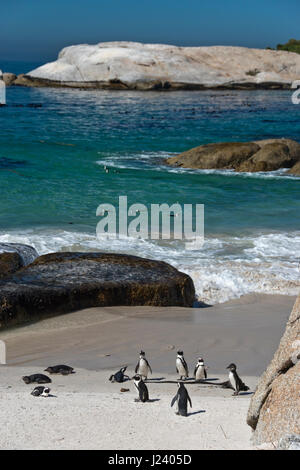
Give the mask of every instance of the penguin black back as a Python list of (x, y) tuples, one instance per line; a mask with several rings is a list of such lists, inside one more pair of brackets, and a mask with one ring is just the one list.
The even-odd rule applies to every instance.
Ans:
[(192, 408), (192, 403), (190, 397), (186, 388), (182, 382), (178, 382), (178, 388), (179, 386), (177, 393), (172, 400), (171, 404), (171, 408), (173, 406), (176, 401), (177, 403), (177, 414), (183, 416), (187, 417), (187, 413), (188, 401), (190, 405)]
[(226, 368), (229, 369), (229, 375), (228, 388), (231, 388), (236, 392), (233, 394), (238, 395), (240, 391), (248, 391), (249, 387), (245, 385), (237, 373), (236, 368), (237, 370), (236, 364), (232, 363)]
[(112, 382), (116, 382), (120, 383), (124, 382), (125, 377), (126, 378), (129, 379), (128, 375), (124, 374), (127, 368), (127, 366), (124, 367), (119, 370), (119, 371), (114, 374), (110, 376), (109, 380)]
[(26, 384), (35, 383), (41, 384), (46, 383), (50, 383), (52, 382), (50, 378), (43, 374), (33, 374), (33, 375), (21, 377)]

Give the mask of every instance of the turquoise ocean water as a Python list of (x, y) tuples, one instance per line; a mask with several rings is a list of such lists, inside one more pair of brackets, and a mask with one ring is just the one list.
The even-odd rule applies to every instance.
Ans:
[[(290, 91), (121, 92), (12, 87), (7, 89), (7, 107), (0, 108), (0, 241), (21, 242), (33, 245), (41, 253), (60, 250), (99, 250), (123, 252), (167, 261), (193, 277), (199, 298), (212, 302), (220, 302), (250, 292), (280, 293), (295, 294), (299, 290), (300, 222), (300, 178), (288, 176), (283, 171), (266, 174), (238, 174), (227, 171), (197, 171), (169, 168), (164, 163), (164, 158), (203, 143), (226, 141), (244, 141), (285, 136), (300, 141), (300, 105), (292, 105)], [(188, 252), (180, 241), (121, 240), (109, 241), (96, 239), (95, 232), (98, 219), (95, 214), (98, 204), (109, 202), (117, 206), (119, 195), (127, 195), (129, 204), (139, 202), (148, 206), (152, 203), (203, 203), (205, 207), (205, 244), (201, 250)], [(24, 64), (9, 65), (0, 63), (0, 69), (18, 72), (24, 71)], [(32, 103), (41, 104), (38, 108), (27, 106)], [(27, 63), (28, 70), (35, 67)]]

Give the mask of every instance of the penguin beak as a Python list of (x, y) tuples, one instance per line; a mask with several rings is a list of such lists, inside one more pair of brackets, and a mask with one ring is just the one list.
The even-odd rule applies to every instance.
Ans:
[(230, 369), (230, 366), (227, 366), (226, 369)]

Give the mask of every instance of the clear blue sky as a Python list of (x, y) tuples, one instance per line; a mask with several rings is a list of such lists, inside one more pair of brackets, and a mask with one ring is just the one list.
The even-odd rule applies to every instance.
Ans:
[(60, 49), (67, 45), (82, 43), (94, 43), (115, 40), (126, 40), (183, 45), (236, 45), (254, 47), (276, 46), (279, 42), (285, 42), (290, 38), (300, 39), (300, 0), (294, 0), (140, 0), (0, 0), (0, 59), (5, 60), (18, 60), (47, 61), (55, 59)]

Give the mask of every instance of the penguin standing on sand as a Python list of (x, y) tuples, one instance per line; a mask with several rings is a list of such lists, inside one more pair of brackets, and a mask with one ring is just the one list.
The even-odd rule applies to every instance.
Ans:
[(149, 372), (149, 370), (152, 375), (152, 370), (148, 361), (145, 356), (145, 352), (143, 351), (141, 351), (139, 361), (135, 369), (135, 373), (140, 375), (142, 379), (144, 376), (146, 380)]
[(182, 382), (178, 382), (178, 389), (177, 393), (172, 400), (171, 404), (171, 408), (173, 406), (176, 401), (177, 403), (177, 409), (176, 414), (183, 416), (187, 416), (187, 413), (188, 401), (192, 409), (192, 403), (187, 390), (183, 383)]
[(149, 401), (149, 394), (148, 389), (141, 376), (139, 375), (135, 375), (132, 379), (134, 380), (134, 384), (138, 392), (139, 398), (137, 401), (145, 402)]
[(249, 390), (249, 387), (244, 384), (241, 379), (238, 375), (236, 369), (237, 369), (236, 364), (232, 363), (226, 368), (229, 369), (229, 381), (224, 383), (224, 387), (227, 388), (231, 388), (235, 391), (233, 395), (238, 395), (240, 391), (245, 391)]
[(180, 380), (185, 379), (189, 376), (188, 367), (183, 355), (183, 351), (179, 351), (177, 352), (176, 365), (176, 370), (180, 377)]
[(206, 379), (207, 377), (206, 367), (205, 367), (203, 358), (199, 358), (195, 368), (194, 371), (194, 375), (196, 382), (197, 380)]

